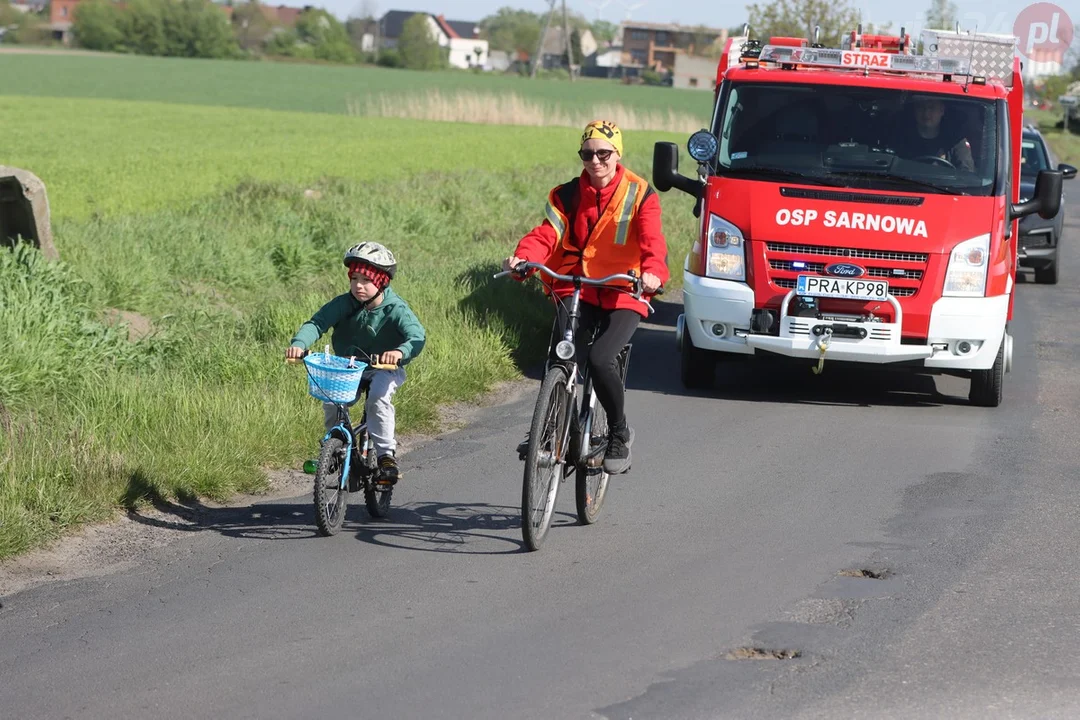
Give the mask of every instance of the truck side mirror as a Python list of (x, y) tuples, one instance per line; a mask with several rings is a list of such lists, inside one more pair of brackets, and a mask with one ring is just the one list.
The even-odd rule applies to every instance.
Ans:
[(1034, 191), (1034, 196), (1026, 202), (1011, 205), (1010, 210), (1011, 219), (1023, 218), (1034, 213), (1045, 219), (1052, 219), (1060, 212), (1063, 173), (1059, 171), (1042, 170), (1038, 173)]
[(657, 142), (654, 146), (653, 169), (653, 183), (658, 190), (665, 192), (674, 187), (679, 190), (687, 193), (696, 198), (700, 198), (704, 186), (701, 182), (682, 175), (678, 172), (678, 163), (679, 149), (676, 144), (669, 142)]
[(1074, 178), (1077, 174), (1077, 168), (1068, 164), (1062, 163), (1058, 165), (1058, 169), (1062, 174), (1063, 179), (1070, 179)]

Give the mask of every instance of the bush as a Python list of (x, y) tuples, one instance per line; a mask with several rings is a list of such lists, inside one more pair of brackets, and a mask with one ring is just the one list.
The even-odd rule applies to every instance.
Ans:
[(398, 50), (390, 49), (382, 51), (378, 56), (377, 63), (380, 67), (394, 68), (399, 68), (403, 67), (401, 56)]

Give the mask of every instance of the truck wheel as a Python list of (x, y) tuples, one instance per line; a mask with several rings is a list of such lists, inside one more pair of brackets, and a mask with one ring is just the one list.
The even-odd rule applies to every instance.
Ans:
[(969, 391), (969, 400), (971, 404), (983, 407), (997, 407), (1001, 404), (1005, 362), (1004, 352), (1007, 339), (1003, 336), (994, 364), (989, 370), (976, 370), (972, 371), (971, 383)]
[(1036, 283), (1041, 284), (1057, 284), (1058, 280), (1058, 264), (1056, 256), (1048, 267), (1041, 269), (1036, 269), (1034, 274)]
[(680, 348), (681, 360), (681, 379), (684, 386), (689, 389), (707, 388), (712, 384), (715, 366), (715, 360), (712, 352), (695, 347), (691, 340), (689, 331), (684, 329)]

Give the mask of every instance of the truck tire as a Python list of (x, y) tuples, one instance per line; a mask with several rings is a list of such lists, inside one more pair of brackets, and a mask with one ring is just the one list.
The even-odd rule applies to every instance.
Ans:
[(1036, 269), (1034, 274), (1036, 283), (1041, 284), (1057, 284), (1058, 280), (1058, 264), (1056, 255), (1048, 267), (1041, 269)]
[(682, 334), (682, 340), (680, 348), (681, 360), (681, 379), (684, 386), (688, 389), (699, 389), (711, 387), (713, 381), (715, 366), (715, 359), (712, 352), (695, 347), (691, 340), (689, 330), (684, 330)]
[(969, 392), (969, 400), (972, 405), (984, 407), (997, 407), (1001, 404), (1004, 374), (1005, 362), (1004, 352), (1007, 339), (1003, 336), (994, 364), (989, 370), (972, 370), (971, 382)]

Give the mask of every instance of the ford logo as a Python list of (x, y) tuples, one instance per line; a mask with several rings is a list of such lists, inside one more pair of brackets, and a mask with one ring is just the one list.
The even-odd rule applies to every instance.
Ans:
[(857, 265), (846, 263), (836, 263), (828, 265), (825, 269), (825, 274), (833, 276), (846, 277), (860, 277), (866, 274), (865, 269)]

